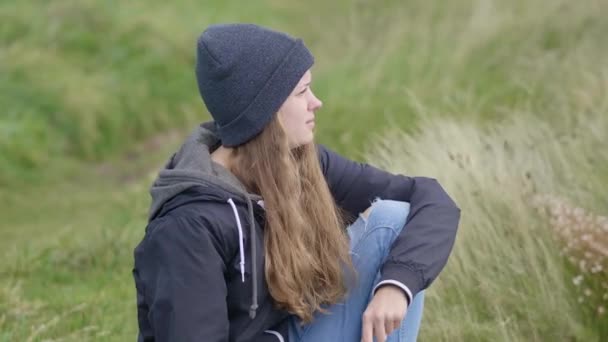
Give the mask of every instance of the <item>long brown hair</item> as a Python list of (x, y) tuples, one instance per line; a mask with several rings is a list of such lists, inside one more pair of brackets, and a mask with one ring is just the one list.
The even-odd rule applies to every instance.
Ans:
[(277, 115), (257, 137), (234, 149), (235, 162), (231, 166), (231, 171), (240, 179), (250, 192), (263, 196), (266, 213), (266, 223), (264, 230), (265, 275), (270, 293), (278, 306), (298, 316), (306, 323), (312, 321), (314, 310), (325, 312), (320, 305), (336, 303), (345, 297), (349, 275), (354, 275), (344, 221), (345, 217), (336, 205), (321, 171), (316, 148), (313, 143), (291, 149), (279, 119)]

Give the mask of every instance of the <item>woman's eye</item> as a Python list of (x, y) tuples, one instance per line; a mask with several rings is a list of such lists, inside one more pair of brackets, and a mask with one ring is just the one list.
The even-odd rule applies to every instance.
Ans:
[(303, 95), (305, 93), (307, 93), (305, 92), (309, 89), (307, 88), (304, 89), (304, 90), (299, 93), (299, 95)]

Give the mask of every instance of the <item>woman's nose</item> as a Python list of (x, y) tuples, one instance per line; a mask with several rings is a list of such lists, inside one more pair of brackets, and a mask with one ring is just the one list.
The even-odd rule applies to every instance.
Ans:
[(319, 100), (313, 93), (312, 98), (312, 100), (310, 106), (310, 110), (315, 111), (313, 110), (317, 110), (321, 108), (323, 104), (321, 100)]

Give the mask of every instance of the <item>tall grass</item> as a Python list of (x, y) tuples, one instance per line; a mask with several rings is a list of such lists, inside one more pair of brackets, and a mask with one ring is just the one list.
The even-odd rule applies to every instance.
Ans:
[[(582, 305), (572, 280), (579, 274), (560, 251), (567, 244), (575, 243), (579, 237), (572, 235), (567, 242), (555, 233), (547, 219), (536, 212), (538, 198), (551, 193), (566, 197), (579, 206), (593, 208), (606, 216), (608, 186), (605, 173), (608, 162), (608, 150), (600, 147), (608, 141), (608, 109), (604, 104), (604, 94), (596, 92), (596, 87), (608, 85), (608, 74), (600, 72), (592, 77), (581, 71), (579, 78), (569, 78), (569, 88), (561, 88), (559, 106), (552, 108), (552, 120), (542, 120), (534, 113), (511, 113), (509, 118), (487, 125), (434, 116), (423, 119), (415, 134), (404, 134), (398, 131), (389, 133), (369, 150), (368, 158), (373, 163), (396, 172), (434, 176), (440, 180), (461, 206), (463, 217), (454, 251), (446, 269), (428, 292), (422, 340), (471, 341), (560, 341), (564, 340), (593, 341), (608, 338), (608, 316), (596, 309), (606, 304), (600, 294), (593, 297), (591, 305)], [(598, 272), (596, 278), (598, 287), (605, 276)], [(562, 214), (568, 216), (568, 208)], [(576, 229), (573, 223), (568, 229)]]

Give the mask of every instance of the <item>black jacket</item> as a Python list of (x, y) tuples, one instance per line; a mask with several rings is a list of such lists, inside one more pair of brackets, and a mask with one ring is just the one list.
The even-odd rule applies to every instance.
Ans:
[[(135, 266), (133, 270), (137, 292), (139, 341), (278, 341), (277, 332), (287, 341), (287, 312), (275, 309), (264, 278), (263, 231), (265, 216), (262, 199), (256, 195), (247, 193), (241, 183), (229, 172), (211, 160), (210, 154), (219, 144), (212, 121), (199, 126), (160, 172), (151, 190), (153, 201), (144, 238), (135, 249)], [(393, 174), (363, 163), (353, 162), (318, 144), (318, 152), (323, 173), (337, 204), (355, 217), (370, 206), (375, 198), (406, 201), (411, 204), (406, 228), (395, 242), (382, 269), (382, 280), (398, 281), (414, 295), (429, 286), (444, 267), (453, 246), (460, 216), (458, 207), (434, 179)]]

